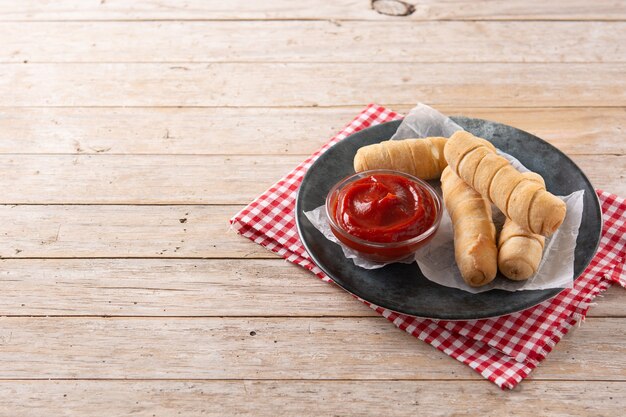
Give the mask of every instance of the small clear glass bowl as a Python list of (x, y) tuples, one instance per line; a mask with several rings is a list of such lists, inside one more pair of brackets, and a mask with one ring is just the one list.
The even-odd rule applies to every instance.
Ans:
[[(378, 169), (359, 172), (347, 177), (338, 182), (328, 193), (325, 204), (326, 212), (332, 232), (342, 243), (354, 250), (363, 258), (377, 263), (389, 263), (404, 260), (430, 241), (439, 227), (442, 215), (443, 204), (439, 195), (427, 182), (408, 174), (391, 170)], [(419, 235), (409, 239), (395, 242), (373, 242), (352, 235), (336, 223), (334, 213), (335, 202), (343, 189), (358, 180), (376, 174), (389, 174), (403, 177), (414, 183), (432, 197), (435, 208), (435, 218), (433, 224), (429, 228)]]

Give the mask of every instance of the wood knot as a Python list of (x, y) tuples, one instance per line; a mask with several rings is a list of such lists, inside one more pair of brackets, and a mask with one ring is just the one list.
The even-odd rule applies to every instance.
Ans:
[(408, 16), (415, 12), (415, 6), (400, 0), (371, 0), (371, 8), (377, 12), (381, 14), (392, 16)]

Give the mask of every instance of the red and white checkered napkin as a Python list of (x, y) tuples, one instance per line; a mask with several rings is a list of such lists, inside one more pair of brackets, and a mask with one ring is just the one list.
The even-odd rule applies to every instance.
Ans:
[[(425, 319), (399, 314), (361, 300), (401, 329), (459, 360), (502, 388), (513, 388), (537, 366), (576, 322), (584, 318), (593, 298), (606, 289), (615, 281), (626, 288), (626, 272), (623, 265), (626, 255), (626, 201), (606, 192), (598, 191), (604, 218), (603, 234), (597, 254), (572, 289), (566, 289), (554, 298), (524, 311), (492, 319), (465, 321), (449, 321)], [(332, 282), (311, 260), (298, 237), (294, 217), (296, 192), (305, 173), (318, 156), (334, 144), (355, 132), (373, 125), (401, 118), (398, 114), (379, 106), (370, 105), (339, 133), (320, 149), (231, 219), (231, 224), (239, 233), (285, 258), (311, 271), (326, 282)]]

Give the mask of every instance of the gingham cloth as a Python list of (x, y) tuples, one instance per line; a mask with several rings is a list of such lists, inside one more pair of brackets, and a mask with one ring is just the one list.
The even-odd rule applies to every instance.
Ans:
[[(572, 289), (566, 289), (554, 298), (524, 311), (492, 319), (465, 321), (449, 321), (425, 319), (399, 314), (359, 299), (401, 329), (422, 340), (470, 367), (502, 388), (512, 389), (541, 362), (573, 325), (584, 318), (593, 298), (606, 289), (615, 281), (626, 288), (626, 274), (624, 268), (624, 261), (626, 257), (626, 201), (612, 194), (597, 190), (602, 207), (604, 222), (601, 241), (596, 255)], [(399, 114), (376, 105), (370, 105), (326, 144), (231, 219), (231, 224), (237, 232), (292, 262), (309, 270), (326, 282), (332, 282), (312, 261), (306, 252), (297, 234), (294, 215), (296, 193), (306, 171), (316, 159), (331, 146), (351, 134), (373, 125), (402, 118)]]

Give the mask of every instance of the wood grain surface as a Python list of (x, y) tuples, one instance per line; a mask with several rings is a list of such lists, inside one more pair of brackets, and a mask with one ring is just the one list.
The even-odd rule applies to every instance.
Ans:
[(588, 381), (528, 381), (524, 389), (509, 396), (487, 381), (380, 381), (352, 380), (298, 380), (286, 382), (281, 380), (195, 380), (191, 381), (171, 380), (164, 381), (94, 380), (86, 381), (64, 380), (0, 380), (0, 395), (7, 398), (5, 406), (21, 415), (50, 412), (59, 415), (74, 415), (107, 416), (132, 412), (135, 416), (173, 415), (221, 417), (225, 415), (256, 416), (262, 415), (293, 416), (347, 415), (352, 416), (387, 415), (391, 403), (395, 416), (427, 415), (441, 417), (453, 415), (474, 415), (497, 416), (496, 410), (506, 409), (508, 415), (528, 415), (528, 403), (552, 416), (615, 415), (615, 410), (624, 409), (626, 402), (622, 394), (626, 387), (624, 381), (609, 381), (597, 382), (598, 392), (590, 391)]
[(610, 0), (496, 1), (448, 0), (338, 0), (326, 1), (108, 0), (0, 1), (0, 289), (0, 416), (200, 416), (343, 416), (418, 415), (621, 416), (626, 405), (626, 336), (624, 290), (615, 286), (596, 299), (585, 322), (571, 331), (539, 367), (513, 391), (502, 391), (467, 367), (401, 331), (347, 293), (233, 233), (227, 220), (336, 133), (368, 104), (375, 102), (404, 113), (420, 100), (446, 113), (494, 120), (529, 131), (561, 149), (585, 171), (595, 187), (626, 196), (626, 2)]
[[(9, 107), (0, 109), (0, 153), (65, 154), (78, 154), (231, 155), (309, 155), (322, 145), (361, 110), (361, 106), (346, 107), (216, 108), (168, 108), (142, 107), (134, 108), (116, 107), (103, 111), (99, 108), (79, 107), (59, 108), (35, 107), (19, 108)], [(626, 152), (626, 141), (622, 139), (626, 128), (626, 107), (570, 108), (477, 108), (438, 106), (439, 110), (447, 114), (481, 118), (511, 125), (539, 136), (569, 155), (588, 154), (599, 155), (603, 154), (622, 155)], [(392, 108), (399, 112), (407, 112), (411, 106), (397, 105)]]
[[(0, 263), (3, 288), (0, 294), (0, 316), (82, 316), (139, 317), (143, 316), (208, 317), (379, 317), (376, 313), (333, 285), (314, 278), (306, 271), (281, 259), (243, 259), (238, 252), (226, 253), (224, 258), (198, 259), (162, 257), (157, 259), (98, 258), (93, 255), (89, 258), (2, 259)], [(622, 317), (626, 315), (626, 309), (620, 288), (610, 288), (589, 312), (589, 317)]]
[[(374, 22), (290, 21), (152, 22), (137, 22), (129, 26), (127, 22), (0, 22), (0, 38), (7, 39), (0, 53), (0, 62), (151, 62), (189, 63), (194, 62), (380, 62), (384, 63), (477, 62), (576, 62), (580, 63), (625, 62), (626, 58), (626, 22), (424, 22), (396, 21)], [(9, 36), (19, 30), (29, 32), (28, 38)], [(210, 40), (227, 39), (221, 42)]]
[[(244, 204), (261, 193), (300, 163), (304, 157), (297, 155), (265, 155), (259, 156), (237, 155), (188, 155), (184, 156), (156, 155), (0, 155), (0, 163), (7, 171), (0, 179), (0, 189), (4, 190), (0, 198), (0, 203), (11, 204)], [(573, 160), (586, 173), (594, 185), (622, 194), (626, 194), (626, 155), (572, 155)]]
[(79, 106), (177, 106), (244, 107), (365, 105), (371, 102), (386, 104), (414, 104), (418, 100), (435, 105), (454, 105), (462, 101), (465, 106), (493, 107), (598, 106), (626, 106), (626, 63), (599, 64), (583, 63), (466, 63), (461, 66), (445, 63), (431, 63), (426, 70), (423, 63), (356, 63), (342, 62), (330, 65), (322, 63), (226, 63), (190, 64), (118, 63), (102, 64), (44, 63), (40, 64), (20, 63), (0, 64), (0, 90), (8, 92), (0, 97), (0, 106), (35, 106), (56, 107)]
[[(45, 317), (34, 319), (30, 317), (1, 317), (0, 339), (2, 343), (0, 378), (13, 379), (53, 378), (156, 379), (356, 379), (391, 380), (483, 379), (480, 375), (430, 346), (401, 331), (380, 316), (347, 318), (339, 317), (158, 317), (124, 318)], [(626, 374), (623, 364), (626, 359), (626, 330), (621, 325), (623, 318), (587, 318), (585, 325), (572, 331), (532, 375), (532, 380), (625, 380)]]
[[(85, 2), (80, 0), (60, 0), (52, 2), (42, 2), (35, 0), (23, 0), (11, 2), (3, 2), (0, 11), (1, 19), (24, 21), (67, 20), (196, 20), (201, 19), (222, 20), (312, 20), (368, 20), (391, 19), (395, 17), (376, 12), (371, 6), (371, 0), (334, 0), (330, 1), (300, 0), (296, 3), (290, 0), (274, 0), (259, 2), (244, 0), (233, 0), (226, 2), (222, 0), (145, 0), (138, 2), (123, 0), (105, 0)], [(470, 0), (407, 0), (406, 4), (415, 5), (415, 11), (405, 18), (412, 20), (556, 20), (626, 20), (626, 8), (622, 2), (613, 0), (598, 0), (591, 2), (584, 0), (555, 0), (550, 2), (517, 0), (474, 1)]]

